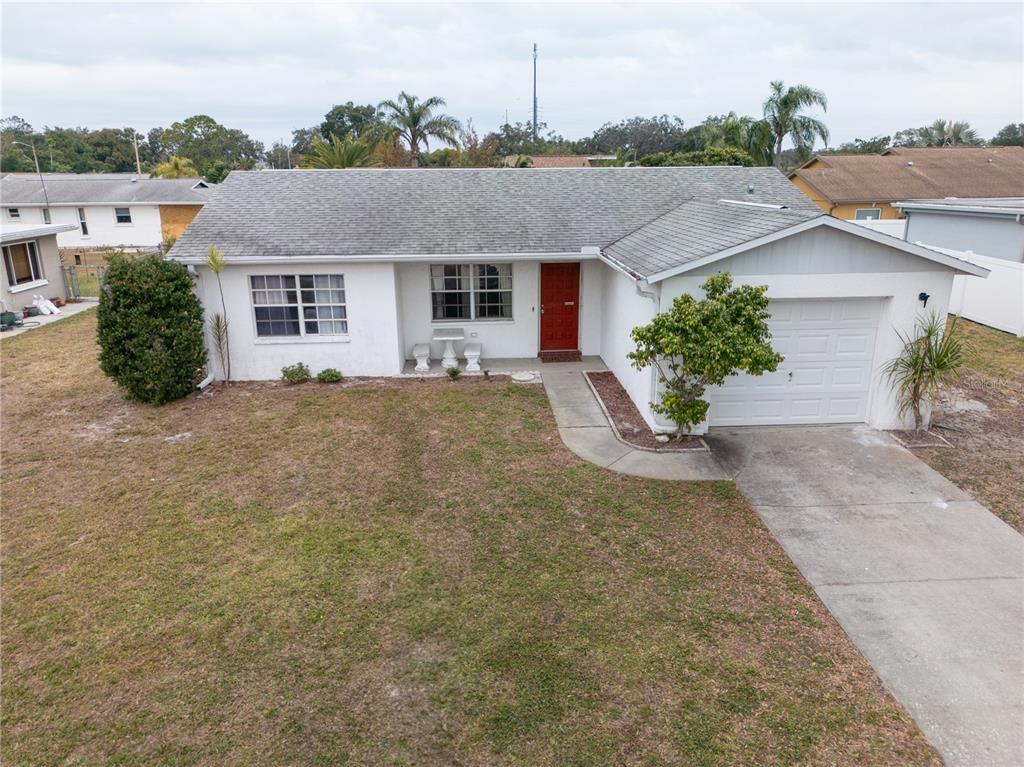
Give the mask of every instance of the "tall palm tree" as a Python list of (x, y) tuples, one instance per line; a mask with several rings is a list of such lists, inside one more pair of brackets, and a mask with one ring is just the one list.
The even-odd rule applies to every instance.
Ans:
[(329, 142), (318, 136), (313, 138), (309, 153), (303, 155), (299, 167), (317, 169), (335, 169), (365, 167), (370, 167), (378, 164), (373, 156), (373, 148), (369, 143), (360, 139), (354, 139), (349, 133), (343, 140), (332, 134)]
[(422, 146), (429, 149), (429, 138), (435, 138), (450, 146), (458, 146), (459, 121), (452, 116), (434, 111), (446, 104), (442, 97), (430, 97), (421, 101), (415, 96), (402, 91), (396, 100), (384, 100), (380, 105), (386, 123), (392, 132), (407, 143), (410, 151), (412, 167), (418, 167)]
[(773, 144), (773, 162), (777, 167), (781, 167), (782, 146), (786, 136), (790, 137), (798, 150), (807, 151), (813, 148), (814, 140), (819, 137), (827, 144), (830, 132), (822, 121), (803, 113), (804, 108), (819, 106), (827, 112), (827, 98), (822, 91), (800, 84), (786, 88), (783, 81), (772, 81), (770, 85), (770, 94), (763, 104), (764, 119), (770, 128)]
[(167, 160), (157, 165), (151, 170), (150, 176), (168, 179), (198, 178), (199, 174), (192, 161), (187, 158), (174, 155)]

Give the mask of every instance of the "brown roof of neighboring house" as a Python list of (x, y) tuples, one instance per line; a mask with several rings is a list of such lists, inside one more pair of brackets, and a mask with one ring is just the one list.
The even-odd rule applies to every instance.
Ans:
[[(530, 156), (531, 162), (530, 168), (569, 168), (592, 167), (593, 161), (615, 159), (614, 155), (604, 156), (579, 156), (575, 155), (539, 156)], [(505, 165), (509, 167), (515, 167), (520, 155), (511, 155), (505, 158)]]
[(880, 202), (918, 198), (965, 197), (1007, 197), (1024, 196), (1024, 147), (986, 147), (904, 148), (892, 148), (880, 155), (817, 155), (807, 163), (789, 174), (790, 179), (799, 178), (834, 204), (869, 201)]

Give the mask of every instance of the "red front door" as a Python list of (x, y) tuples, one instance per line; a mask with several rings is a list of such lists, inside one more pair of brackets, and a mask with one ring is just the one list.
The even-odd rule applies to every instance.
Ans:
[(579, 301), (580, 267), (579, 262), (573, 263), (541, 263), (541, 293), (540, 351), (578, 350), (578, 307)]

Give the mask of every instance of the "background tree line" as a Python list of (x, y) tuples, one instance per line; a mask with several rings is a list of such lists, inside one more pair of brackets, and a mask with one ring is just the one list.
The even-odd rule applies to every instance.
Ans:
[(331, 107), (319, 124), (294, 130), (290, 142), (275, 142), (268, 148), (241, 130), (226, 127), (207, 115), (194, 115), (165, 128), (154, 128), (144, 134), (130, 127), (100, 129), (48, 127), (38, 130), (17, 115), (0, 121), (0, 171), (32, 171), (35, 167), (28, 144), (36, 145), (41, 171), (76, 172), (136, 172), (136, 146), (141, 170), (166, 177), (202, 176), (216, 184), (233, 169), (309, 167), (484, 167), (504, 165), (508, 157), (521, 158), (515, 165), (526, 166), (530, 155), (605, 155), (607, 164), (676, 165), (773, 165), (789, 169), (807, 160), (820, 142), (830, 153), (877, 153), (891, 146), (923, 147), (999, 145), (1024, 146), (1024, 123), (1009, 123), (986, 143), (965, 120), (938, 119), (929, 125), (851, 141), (828, 149), (829, 131), (823, 119), (811, 112), (827, 112), (826, 94), (806, 85), (772, 81), (760, 115), (715, 114), (688, 128), (678, 115), (638, 116), (601, 126), (592, 135), (576, 140), (567, 139), (541, 122), (535, 135), (529, 122), (507, 123), (481, 136), (470, 121), (462, 122), (444, 112), (445, 100), (437, 96), (421, 99), (405, 92), (377, 104), (357, 104), (351, 101)]

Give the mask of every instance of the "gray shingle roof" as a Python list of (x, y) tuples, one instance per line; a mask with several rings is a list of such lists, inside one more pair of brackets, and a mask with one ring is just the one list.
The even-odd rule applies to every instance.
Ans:
[(779, 172), (771, 168), (690, 167), (554, 169), (397, 169), (307, 170), (232, 172), (171, 250), (172, 258), (202, 258), (211, 244), (219, 246), (228, 258), (575, 252), (586, 246), (604, 247), (692, 199), (740, 198), (753, 202), (782, 203), (817, 213), (817, 208)]
[(0, 178), (0, 199), (4, 205), (44, 205), (47, 197), (51, 205), (88, 205), (121, 203), (156, 204), (203, 204), (210, 199), (212, 189), (203, 187), (192, 189), (202, 179), (157, 179), (139, 178), (132, 182), (133, 177), (117, 174), (111, 177), (100, 175), (82, 175), (76, 178), (69, 178), (59, 173), (57, 177), (44, 175), (46, 194), (45, 199), (39, 177), (33, 175), (6, 175)]
[(694, 199), (685, 203), (606, 247), (603, 253), (638, 276), (646, 277), (782, 230), (806, 220), (826, 215), (816, 208), (803, 206), (781, 209), (748, 205), (746, 200), (732, 202), (723, 200), (707, 201)]

